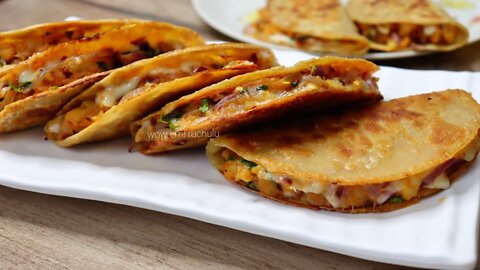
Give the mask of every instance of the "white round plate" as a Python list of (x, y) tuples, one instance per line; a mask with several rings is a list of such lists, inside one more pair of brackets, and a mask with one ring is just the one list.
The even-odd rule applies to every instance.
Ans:
[[(257, 44), (277, 49), (292, 49), (289, 48), (257, 40), (244, 34), (243, 30), (248, 23), (246, 18), (255, 11), (266, 5), (266, 0), (192, 0), (193, 6), (202, 19), (211, 26), (224, 34), (233, 38), (244, 42)], [(438, 0), (437, 3), (441, 5), (456, 19), (468, 28), (470, 33), (469, 44), (480, 40), (480, 2), (477, 0)], [(381, 52), (369, 53), (363, 56), (363, 58), (374, 60), (403, 58), (414, 57), (426, 54), (426, 52), (406, 51), (398, 52)]]

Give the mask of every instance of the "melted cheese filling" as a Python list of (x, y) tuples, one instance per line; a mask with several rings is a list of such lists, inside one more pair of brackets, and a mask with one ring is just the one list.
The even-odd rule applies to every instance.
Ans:
[(123, 81), (119, 84), (110, 84), (102, 85), (103, 89), (99, 90), (97, 94), (89, 99), (83, 100), (81, 104), (69, 111), (63, 115), (58, 116), (46, 125), (45, 130), (47, 138), (54, 140), (62, 140), (79, 132), (87, 127), (102, 116), (106, 111), (112, 107), (129, 99), (131, 99), (153, 88), (159, 83), (170, 81), (179, 78), (190, 76), (198, 72), (210, 71), (216, 69), (241, 67), (253, 65), (253, 63), (248, 61), (243, 61), (235, 60), (228, 63), (224, 66), (202, 66), (198, 63), (186, 61), (182, 62), (177, 68), (157, 68), (153, 70), (141, 77), (134, 77), (126, 81)]
[[(277, 77), (261, 79), (244, 85), (238, 86), (234, 89), (226, 89), (223, 93), (209, 99), (198, 100), (167, 115), (159, 116), (155, 129), (161, 129), (169, 127), (172, 131), (205, 121), (214, 116), (221, 115), (225, 118), (231, 117), (240, 112), (245, 112), (270, 102), (279, 98), (285, 98), (307, 92), (318, 91), (324, 91), (324, 89), (341, 89), (349, 91), (374, 91), (377, 89), (376, 78), (364, 78), (352, 75), (345, 78), (339, 78), (335, 71), (331, 70), (327, 67), (322, 67), (316, 66), (309, 70), (279, 78)], [(179, 117), (169, 117), (172, 115), (182, 115)], [(163, 121), (166, 117), (169, 121)]]
[(1, 103), (0, 109), (6, 105), (29, 96), (49, 90), (53, 87), (60, 87), (79, 79), (89, 75), (120, 67), (142, 59), (148, 58), (153, 56), (141, 48), (133, 47), (133, 50), (124, 53), (120, 53), (110, 48), (106, 48), (93, 53), (67, 57), (49, 62), (37, 71), (25, 70), (19, 73), (15, 81), (4, 81), (0, 82), (0, 99)]
[(433, 44), (440, 45), (446, 45), (453, 44), (459, 37), (458, 29), (454, 26), (450, 25), (427, 25), (425, 26), (405, 23), (403, 24), (387, 24), (381, 25), (357, 24), (360, 33), (376, 43), (387, 45), (391, 49), (405, 49), (413, 47), (417, 45)]
[[(424, 185), (424, 181), (435, 169), (403, 179), (379, 184), (361, 185), (352, 185), (348, 186), (316, 182), (305, 186), (302, 181), (285, 175), (277, 175), (267, 171), (264, 167), (243, 159), (231, 150), (224, 148), (219, 152), (223, 161), (219, 169), (224, 175), (229, 180), (270, 197), (293, 203), (316, 207), (350, 208), (380, 205), (387, 203), (398, 203), (415, 198), (422, 189), (447, 189), (451, 183), (448, 174), (453, 172), (449, 172), (447, 167), (430, 184)], [(479, 152), (480, 146), (480, 140), (477, 139), (455, 158), (467, 162), (471, 162)]]

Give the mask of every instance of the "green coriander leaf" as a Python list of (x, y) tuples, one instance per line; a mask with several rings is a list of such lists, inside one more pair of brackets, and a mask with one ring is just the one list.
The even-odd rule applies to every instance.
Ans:
[(178, 110), (171, 113), (165, 115), (160, 118), (163, 123), (167, 123), (169, 127), (172, 131), (174, 131), (178, 128), (178, 124), (175, 122), (183, 116), (183, 112), (180, 110)]
[(207, 98), (203, 99), (202, 99), (200, 103), (199, 110), (204, 113), (205, 113), (209, 110), (210, 106), (209, 101), (210, 103), (209, 99), (205, 99)]
[(9, 82), (9, 86), (13, 91), (18, 92), (22, 92), (22, 88), (14, 84), (10, 83)]
[(246, 186), (248, 188), (255, 191), (258, 191), (258, 189), (255, 185), (253, 181), (251, 181), (247, 183)]
[(250, 169), (251, 169), (257, 166), (258, 165), (254, 162), (243, 159), (242, 160), (241, 158), (240, 163), (246, 166)]
[(170, 121), (170, 117), (168, 113), (167, 115), (164, 115), (160, 118), (162, 122), (167, 123)]
[(172, 118), (168, 123), (169, 129), (173, 131), (175, 131), (178, 127), (178, 126)]
[(33, 83), (30, 81), (26, 82), (25, 82), (21, 84), (21, 88), (24, 89), (28, 88)]
[(389, 202), (394, 203), (400, 203), (404, 202), (404, 199), (400, 196), (395, 196), (391, 198), (390, 197)]
[(257, 91), (264, 91), (268, 89), (268, 86), (264, 84), (262, 85), (261, 85), (257, 87), (256, 88)]

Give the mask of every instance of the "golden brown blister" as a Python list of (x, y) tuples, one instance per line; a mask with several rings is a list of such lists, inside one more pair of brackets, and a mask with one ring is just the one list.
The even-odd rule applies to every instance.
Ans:
[[(415, 203), (422, 198), (436, 193), (446, 188), (473, 163), (480, 148), (480, 106), (468, 92), (460, 90), (449, 90), (402, 98), (302, 120), (277, 127), (273, 126), (254, 131), (222, 136), (211, 140), (207, 147), (207, 155), (212, 164), (231, 181), (248, 188), (249, 180), (262, 182), (266, 170), (270, 176), (281, 188), (267, 194), (259, 188), (263, 196), (300, 206), (355, 213), (392, 211)], [(241, 162), (228, 163), (224, 151), (255, 165), (253, 171), (242, 171)], [(282, 192), (292, 190), (291, 197), (284, 196)], [(401, 196), (392, 202), (387, 199), (396, 196)], [(445, 177), (449, 183), (439, 182), (432, 186), (435, 181), (445, 181)], [(379, 203), (379, 196), (387, 196)], [(236, 178), (242, 175), (243, 181)], [(309, 198), (311, 192), (313, 200)]]

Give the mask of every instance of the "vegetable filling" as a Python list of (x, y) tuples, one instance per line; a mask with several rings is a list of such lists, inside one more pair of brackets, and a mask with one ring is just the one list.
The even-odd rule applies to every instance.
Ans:
[(40, 69), (35, 71), (25, 70), (18, 74), (16, 81), (6, 81), (0, 82), (0, 109), (9, 104), (35, 94), (46, 91), (51, 90), (56, 87), (65, 85), (76, 80), (92, 74), (118, 68), (139, 60), (152, 57), (164, 51), (162, 50), (156, 50), (149, 46), (147, 42), (143, 40), (132, 41), (132, 50), (120, 53), (111, 48), (107, 48), (93, 53), (67, 57), (54, 61), (48, 63)]
[(451, 183), (450, 178), (457, 170), (467, 162), (471, 162), (479, 152), (480, 142), (476, 141), (466, 148), (463, 153), (432, 170), (400, 180), (377, 184), (361, 185), (348, 185), (325, 184), (317, 182), (305, 186), (301, 181), (286, 175), (277, 175), (268, 171), (263, 167), (253, 162), (244, 159), (229, 149), (223, 148), (219, 151), (221, 158), (221, 165), (219, 169), (227, 179), (259, 193), (279, 200), (311, 207), (344, 208), (357, 208), (400, 203), (413, 199), (418, 196), (420, 190), (436, 190), (447, 189)]
[(459, 37), (458, 29), (452, 25), (418, 25), (405, 23), (399, 24), (392, 24), (374, 25), (357, 23), (357, 26), (361, 34), (365, 36), (370, 40), (380, 44), (386, 45), (390, 48), (395, 49), (404, 49), (414, 47), (417, 45), (433, 44), (438, 45), (449, 45), (454, 43)]
[(204, 98), (178, 109), (171, 113), (161, 116), (158, 128), (162, 125), (167, 126), (172, 132), (195, 123), (203, 122), (208, 118), (217, 115), (225, 115), (229, 116), (241, 112), (248, 111), (278, 98), (292, 96), (311, 91), (322, 91), (322, 89), (345, 89), (349, 91), (368, 91), (377, 89), (377, 78), (374, 78), (369, 75), (353, 75), (340, 77), (333, 67), (329, 66), (314, 66), (307, 70), (283, 77), (275, 77), (267, 78), (255, 81), (239, 86), (234, 89), (227, 89), (218, 94), (214, 97)]
[[(172, 81), (176, 79), (190, 76), (197, 73), (223, 69), (233, 69), (246, 67), (250, 67), (255, 64), (249, 61), (235, 60), (222, 64), (216, 64), (201, 66), (186, 63), (183, 67), (173, 68), (157, 69), (161, 71), (156, 73), (155, 68), (149, 75), (142, 78), (131, 78), (121, 85), (116, 85), (105, 87), (96, 94), (88, 99), (83, 100), (81, 104), (64, 114), (57, 117), (48, 123), (45, 130), (48, 138), (54, 140), (62, 140), (79, 132), (93, 123), (112, 107), (135, 97), (155, 87), (160, 83), (165, 82)], [(175, 130), (175, 125), (173, 119), (176, 115), (169, 116), (172, 120), (171, 128)], [(208, 107), (208, 104), (203, 105)]]

